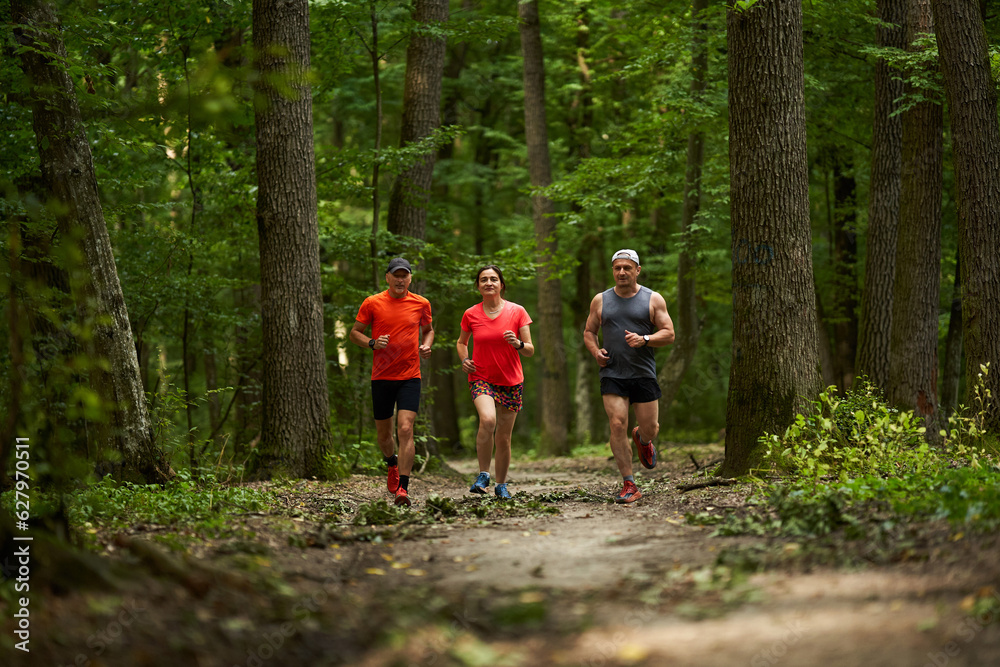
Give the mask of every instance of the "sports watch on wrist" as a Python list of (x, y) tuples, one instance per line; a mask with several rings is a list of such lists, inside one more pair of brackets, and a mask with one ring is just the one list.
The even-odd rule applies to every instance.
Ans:
[(368, 345), (371, 349), (374, 349), (375, 347), (375, 340), (374, 338), (370, 338)]
[(649, 335), (643, 335), (643, 339), (644, 339), (646, 345), (648, 345), (650, 339)]

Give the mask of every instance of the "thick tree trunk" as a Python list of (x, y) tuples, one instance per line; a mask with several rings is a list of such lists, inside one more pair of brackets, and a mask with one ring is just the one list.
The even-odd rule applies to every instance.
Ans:
[(727, 409), (725, 460), (718, 474), (725, 476), (742, 475), (755, 466), (761, 456), (757, 440), (763, 433), (781, 433), (819, 392), (816, 307), (813, 278), (808, 189), (801, 4), (794, 2), (763, 0), (747, 10), (736, 9), (730, 0), (728, 15), (728, 55), (730, 70), (730, 134), (733, 308), (733, 348)]
[[(681, 385), (684, 375), (695, 357), (702, 326), (697, 315), (695, 274), (696, 266), (692, 228), (700, 208), (701, 177), (704, 163), (704, 133), (696, 128), (688, 137), (687, 157), (682, 214), (682, 231), (684, 243), (679, 253), (678, 276), (678, 300), (673, 318), (676, 328), (676, 337), (670, 353), (659, 371), (659, 380), (663, 393), (659, 403), (659, 412), (661, 420), (665, 419)], [(694, 101), (701, 101), (706, 85), (708, 58), (705, 35), (708, 30), (701, 13), (708, 7), (708, 0), (694, 0), (692, 6), (693, 23), (691, 96)]]
[[(925, 422), (927, 440), (936, 441), (939, 428), (937, 385), (938, 367), (938, 307), (940, 287), (943, 112), (940, 104), (924, 101), (903, 113), (901, 202), (898, 237), (890, 351), (890, 372), (887, 398), (893, 405), (914, 411)], [(918, 34), (934, 31), (929, 0), (911, 0), (907, 29), (908, 49)]]
[[(425, 138), (440, 126), (442, 81), (446, 52), (446, 40), (426, 31), (447, 21), (449, 17), (449, 0), (415, 0), (412, 19), (418, 27), (411, 37), (406, 56), (406, 66), (400, 146), (404, 147)], [(390, 232), (422, 240), (425, 236), (427, 212), (436, 154), (431, 150), (418, 163), (401, 173), (394, 183), (390, 197), (387, 227)]]
[(997, 91), (991, 73), (987, 41), (979, 4), (971, 0), (932, 0), (937, 31), (940, 60), (945, 80), (952, 131), (959, 223), (959, 241), (962, 260), (962, 307), (967, 387), (971, 392), (982, 364), (991, 364), (986, 384), (992, 395), (992, 401), (987, 405), (986, 426), (993, 433), (1000, 432), (1000, 134)]
[(317, 203), (312, 123), (312, 101), (307, 78), (310, 64), (309, 6), (307, 0), (253, 0), (253, 36), (258, 80), (255, 101), (258, 188), (257, 215), (260, 252), (263, 349), (263, 417), (262, 438), (255, 466), (261, 474), (269, 472), (280, 463), (290, 475), (302, 477), (320, 474), (329, 442), (329, 407), (323, 332), (323, 309), (320, 280)]
[[(900, 201), (902, 121), (900, 115), (892, 115), (903, 93), (903, 83), (883, 59), (878, 59), (875, 68), (875, 104), (868, 217), (868, 230), (864, 286), (862, 295), (858, 351), (856, 370), (859, 375), (867, 376), (871, 383), (884, 391), (888, 386), (890, 337), (892, 326), (892, 303), (895, 275), (896, 248)], [(890, 46), (900, 49), (906, 48), (905, 29), (907, 0), (878, 0), (878, 13), (882, 24), (877, 30), (878, 46)]]
[[(542, 450), (551, 456), (569, 452), (568, 432), (570, 400), (567, 371), (567, 360), (562, 327), (561, 283), (551, 265), (558, 249), (555, 237), (556, 225), (551, 201), (547, 197), (535, 194), (532, 198), (536, 246), (538, 257), (538, 314), (536, 331), (539, 341), (539, 367), (541, 376)], [(551, 172), (546, 123), (544, 62), (537, 0), (529, 0), (518, 5), (524, 68), (525, 133), (528, 153), (530, 182), (533, 187), (546, 187), (551, 184)]]
[(67, 54), (59, 33), (58, 19), (51, 4), (38, 0), (14, 0), (11, 4), (13, 22), (23, 24), (14, 31), (18, 43), (30, 48), (21, 54), (23, 68), (31, 86), (33, 125), (37, 139), (43, 183), (54, 200), (61, 235), (68, 240), (80, 241), (91, 281), (82, 292), (75, 295), (81, 314), (96, 322), (94, 341), (97, 355), (108, 360), (110, 371), (93, 371), (92, 377), (100, 395), (115, 406), (108, 445), (119, 450), (123, 458), (123, 475), (160, 483), (172, 475), (169, 463), (154, 442), (129, 319), (118, 277), (107, 228), (99, 198), (95, 168), (72, 81), (64, 67)]

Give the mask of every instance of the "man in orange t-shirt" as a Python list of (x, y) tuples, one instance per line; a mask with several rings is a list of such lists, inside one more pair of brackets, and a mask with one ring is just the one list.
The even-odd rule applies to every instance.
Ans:
[[(395, 497), (395, 505), (410, 506), (408, 483), (415, 452), (413, 428), (419, 405), (421, 385), (420, 358), (429, 358), (434, 337), (430, 302), (426, 298), (409, 292), (412, 276), (411, 264), (405, 259), (396, 257), (389, 262), (385, 277), (389, 287), (386, 291), (366, 298), (360, 308), (349, 336), (351, 341), (360, 346), (367, 346), (374, 351), (371, 388), (378, 444), (388, 467), (387, 488)], [(396, 410), (399, 453), (397, 457), (392, 430), (392, 417)], [(366, 333), (370, 326), (371, 336)]]

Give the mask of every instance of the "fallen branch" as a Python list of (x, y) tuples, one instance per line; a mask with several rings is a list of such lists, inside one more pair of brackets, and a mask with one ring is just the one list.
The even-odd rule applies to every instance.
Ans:
[(737, 484), (739, 480), (723, 478), (712, 478), (704, 482), (681, 485), (676, 487), (679, 491), (684, 492), (697, 489), (718, 486), (728, 486)]
[(161, 549), (150, 541), (120, 534), (114, 539), (117, 545), (130, 551), (145, 564), (154, 573), (176, 581), (182, 585), (195, 597), (202, 598), (217, 583), (222, 583), (231, 587), (246, 590), (253, 590), (250, 582), (237, 574), (212, 568), (196, 563), (191, 559), (180, 559)]

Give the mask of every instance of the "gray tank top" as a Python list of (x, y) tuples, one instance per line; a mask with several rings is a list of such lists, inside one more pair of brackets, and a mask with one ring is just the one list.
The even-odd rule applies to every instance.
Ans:
[(641, 335), (654, 333), (655, 329), (649, 315), (650, 301), (652, 290), (640, 285), (638, 293), (628, 299), (617, 295), (613, 288), (604, 291), (602, 298), (602, 345), (610, 354), (609, 364), (600, 370), (600, 376), (619, 379), (656, 378), (654, 350), (648, 346), (637, 348), (630, 348), (625, 340), (625, 330)]

